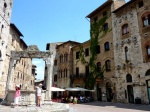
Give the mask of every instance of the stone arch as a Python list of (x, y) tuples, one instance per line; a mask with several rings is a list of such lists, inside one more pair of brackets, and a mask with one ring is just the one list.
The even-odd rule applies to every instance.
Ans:
[(127, 83), (131, 83), (132, 81), (132, 75), (131, 74), (127, 74), (126, 77), (126, 81)]
[(48, 69), (47, 75), (49, 76), (46, 78), (50, 80), (46, 82), (48, 92), (47, 90), (46, 95), (46, 97), (50, 99), (51, 101), (51, 95), (52, 79), (52, 72), (49, 71), (52, 71), (53, 68), (51, 67), (55, 64), (54, 63), (51, 59), (51, 55), (53, 55), (52, 52), (39, 51), (39, 50), (36, 45), (30, 45), (32, 46), (28, 46), (27, 50), (23, 51), (11, 51), (10, 58), (9, 68), (8, 73), (6, 86), (6, 90), (11, 89), (12, 73), (13, 66), (17, 63), (16, 62), (22, 58), (42, 58), (45, 62), (45, 63), (48, 68), (47, 71)]
[(150, 13), (150, 11), (146, 11), (141, 14), (141, 19), (144, 17), (149, 15)]

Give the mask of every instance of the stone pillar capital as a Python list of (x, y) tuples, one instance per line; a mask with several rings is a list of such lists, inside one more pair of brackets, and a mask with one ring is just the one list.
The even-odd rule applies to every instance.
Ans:
[(53, 60), (50, 59), (52, 58), (47, 57), (49, 58), (43, 58), (43, 59), (46, 63), (46, 65), (53, 65)]

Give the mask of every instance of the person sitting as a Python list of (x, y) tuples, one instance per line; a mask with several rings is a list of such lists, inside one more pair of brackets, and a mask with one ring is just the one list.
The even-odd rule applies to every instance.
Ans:
[(77, 104), (77, 98), (75, 96), (73, 99), (73, 104)]

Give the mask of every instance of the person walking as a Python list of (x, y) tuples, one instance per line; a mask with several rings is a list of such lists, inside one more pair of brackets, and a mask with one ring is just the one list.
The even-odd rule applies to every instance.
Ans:
[(18, 108), (20, 94), (20, 87), (21, 86), (17, 85), (15, 87), (16, 90), (14, 96), (14, 102), (15, 106), (17, 106)]
[(42, 97), (41, 99), (42, 95), (42, 84), (41, 83), (37, 86), (35, 86), (36, 90), (37, 102), (37, 106), (41, 107), (41, 103)]

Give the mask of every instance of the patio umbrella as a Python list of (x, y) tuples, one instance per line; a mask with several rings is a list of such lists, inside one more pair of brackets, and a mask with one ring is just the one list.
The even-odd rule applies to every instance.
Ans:
[(52, 86), (51, 91), (65, 91), (65, 90), (60, 88), (54, 87), (53, 88)]
[(76, 87), (72, 88), (67, 88), (64, 90), (71, 91), (88, 91), (90, 90), (83, 88), (79, 87)]

